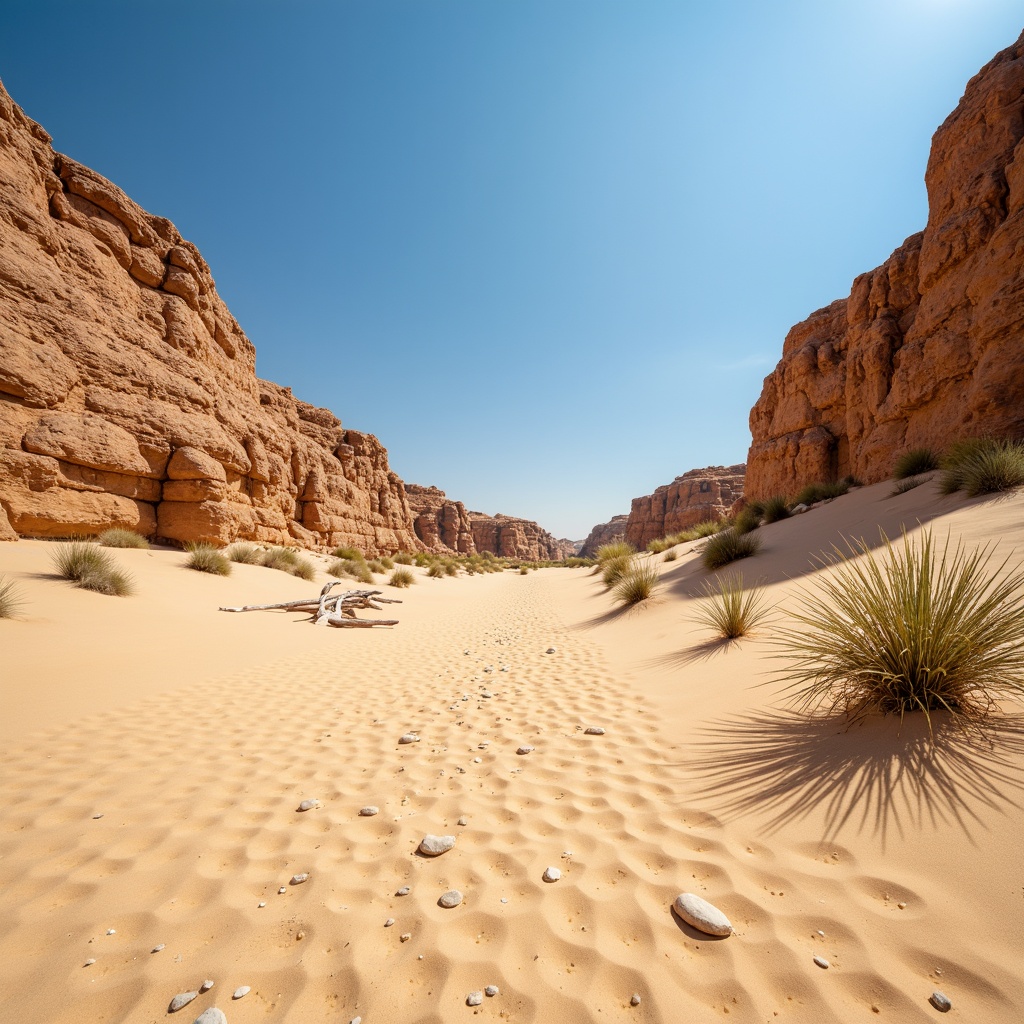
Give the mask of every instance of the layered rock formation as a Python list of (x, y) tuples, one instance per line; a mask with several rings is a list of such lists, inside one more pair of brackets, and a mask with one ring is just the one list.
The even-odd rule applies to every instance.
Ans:
[(982, 434), (1017, 435), (1024, 433), (1024, 156), (1024, 35), (1012, 46), (1000, 53), (970, 81), (958, 106), (934, 134), (926, 175), (930, 217), (924, 231), (907, 239), (882, 266), (855, 279), (850, 297), (836, 301), (794, 327), (786, 338), (780, 363), (768, 378), (749, 418), (753, 442), (748, 456), (747, 491), (750, 498), (797, 491), (803, 484), (852, 474), (870, 483), (886, 478), (900, 452), (923, 445), (939, 451), (956, 438)]
[(406, 493), (414, 519), (414, 527), (416, 535), (430, 551), (450, 550), (465, 554), (472, 554), (477, 552), (469, 516), (463, 503), (448, 499), (444, 491), (432, 486), (428, 487), (414, 484), (406, 484)]
[(595, 526), (585, 540), (580, 548), (579, 554), (583, 557), (594, 557), (599, 549), (604, 545), (624, 540), (626, 527), (629, 517), (628, 515), (617, 515), (608, 522)]
[(676, 478), (672, 483), (658, 488), (650, 495), (634, 498), (624, 531), (624, 539), (639, 550), (643, 550), (650, 541), (665, 537), (693, 526), (702, 521), (719, 519), (727, 514), (734, 503), (744, 495), (745, 467), (742, 463), (728, 467), (716, 466), (692, 470)]

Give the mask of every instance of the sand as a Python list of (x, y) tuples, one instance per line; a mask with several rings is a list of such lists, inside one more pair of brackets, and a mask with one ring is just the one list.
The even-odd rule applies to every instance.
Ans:
[[(761, 531), (764, 552), (729, 569), (766, 582), (776, 619), (756, 637), (718, 645), (692, 615), (705, 575), (690, 544), (663, 571), (659, 595), (636, 610), (619, 611), (588, 568), (428, 580), (396, 592), (395, 629), (317, 630), (292, 611), (226, 615), (217, 606), (314, 595), (328, 576), (309, 584), (269, 569), (238, 565), (229, 580), (186, 571), (180, 551), (112, 552), (138, 578), (138, 594), (125, 600), (82, 592), (49, 576), (50, 543), (0, 544), (0, 573), (17, 582), (27, 603), (20, 619), (0, 621), (3, 699), (0, 799), (0, 1021), (164, 1021), (172, 996), (216, 982), (173, 1018), (188, 1021), (218, 1005), (231, 1021), (443, 1022), (476, 1019), (567, 1022), (935, 1020), (928, 996), (939, 988), (953, 1001), (949, 1020), (1022, 1020), (1024, 730), (1012, 706), (980, 738), (940, 725), (933, 745), (919, 722), (872, 719), (857, 727), (795, 715), (780, 696), (770, 636), (794, 594), (814, 581), (808, 558), (844, 536), (876, 538), (931, 519), (934, 532), (1024, 553), (1024, 498), (942, 499), (931, 483), (894, 499), (882, 483)], [(669, 909), (680, 891), (699, 893), (729, 915), (736, 934), (715, 940), (681, 923)], [(424, 834), (455, 835), (455, 848), (433, 859), (415, 852)], [(465, 998), (490, 984), (501, 992), (470, 1008)], [(465, 898), (450, 910), (437, 901), (453, 888)], [(541, 881), (547, 866), (560, 869), (558, 882)]]

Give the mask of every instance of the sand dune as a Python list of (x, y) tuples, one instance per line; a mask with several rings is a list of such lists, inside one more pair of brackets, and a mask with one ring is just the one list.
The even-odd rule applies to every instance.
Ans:
[[(664, 587), (645, 607), (621, 613), (586, 568), (420, 581), (400, 595), (395, 630), (316, 630), (295, 613), (219, 614), (216, 606), (315, 594), (321, 585), (242, 565), (229, 580), (185, 571), (179, 551), (114, 552), (138, 577), (138, 595), (122, 600), (78, 591), (47, 576), (50, 544), (26, 541), (0, 547), (0, 572), (17, 581), (28, 602), (23, 618), (0, 622), (4, 680), (0, 950), (5, 975), (0, 1020), (162, 1022), (174, 994), (216, 984), (173, 1017), (190, 1021), (216, 1004), (233, 1024), (252, 1021), (441, 1022), (479, 1017), (513, 1021), (927, 1021), (937, 1016), (927, 997), (938, 987), (954, 1001), (951, 1017), (1006, 1023), (1024, 1018), (1020, 811), (1024, 793), (1024, 733), (1012, 707), (983, 738), (939, 726), (939, 744), (928, 744), (919, 723), (872, 720), (853, 729), (796, 716), (780, 700), (768, 635), (716, 645), (692, 615), (705, 576), (692, 552), (661, 566)], [(932, 519), (935, 532), (1024, 551), (1024, 498), (942, 499), (930, 484), (895, 499), (879, 484), (762, 531), (764, 552), (730, 570), (766, 580), (779, 623), (793, 594), (814, 581), (808, 558), (844, 535), (869, 539)], [(681, 890), (701, 893), (729, 915), (737, 934), (718, 941), (682, 925), (668, 908)], [(454, 850), (432, 859), (415, 852), (425, 833), (456, 835)], [(501, 992), (470, 1009), (466, 996), (490, 984)], [(436, 904), (453, 887), (465, 896), (453, 910)], [(560, 868), (559, 882), (541, 881), (546, 866)]]

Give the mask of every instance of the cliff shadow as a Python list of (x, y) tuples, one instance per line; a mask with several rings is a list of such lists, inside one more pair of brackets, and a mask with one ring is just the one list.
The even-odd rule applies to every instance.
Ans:
[(871, 717), (850, 726), (846, 719), (764, 710), (709, 723), (701, 729), (706, 737), (681, 764), (699, 783), (701, 796), (712, 813), (728, 817), (756, 814), (770, 834), (813, 813), (825, 815), (821, 841), (834, 841), (845, 829), (879, 838), (883, 848), (891, 831), (902, 837), (922, 827), (955, 827), (973, 840), (973, 833), (985, 831), (984, 811), (1020, 814), (1024, 789), (1024, 714), (998, 716), (980, 724), (964, 725), (945, 712), (932, 715), (932, 733), (922, 715), (911, 715), (904, 719)]

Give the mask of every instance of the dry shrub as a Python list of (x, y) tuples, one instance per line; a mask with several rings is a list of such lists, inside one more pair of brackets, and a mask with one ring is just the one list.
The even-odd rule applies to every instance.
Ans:
[(751, 533), (740, 534), (730, 529), (719, 532), (710, 537), (703, 549), (701, 556), (704, 567), (710, 571), (720, 568), (737, 560), (754, 555), (760, 550), (761, 542), (759, 537)]
[(102, 532), (98, 537), (98, 541), (101, 546), (113, 548), (146, 549), (150, 546), (147, 539), (134, 531), (124, 528), (112, 528)]
[(232, 569), (231, 562), (222, 551), (212, 544), (201, 542), (186, 544), (186, 550), (189, 554), (184, 567), (197, 571), (224, 576), (230, 576)]
[(57, 575), (76, 584), (80, 588), (113, 596), (129, 596), (134, 590), (134, 580), (129, 574), (120, 568), (109, 554), (94, 544), (80, 539), (58, 545), (53, 555), (53, 564)]
[(764, 603), (764, 590), (760, 587), (744, 592), (742, 575), (729, 579), (719, 579), (717, 589), (708, 582), (705, 586), (705, 600), (698, 605), (695, 614), (698, 621), (708, 626), (724, 639), (735, 639), (749, 634), (767, 613)]
[(629, 606), (635, 605), (651, 597), (659, 582), (660, 577), (653, 563), (649, 560), (636, 560), (631, 562), (614, 586), (613, 592), (615, 597), (619, 602)]
[(8, 580), (0, 575), (0, 618), (14, 618), (25, 603), (14, 581)]
[(388, 581), (391, 586), (402, 588), (407, 587), (415, 583), (415, 576), (411, 570), (407, 568), (396, 568), (392, 573)]

